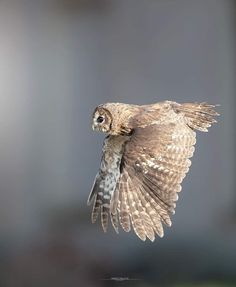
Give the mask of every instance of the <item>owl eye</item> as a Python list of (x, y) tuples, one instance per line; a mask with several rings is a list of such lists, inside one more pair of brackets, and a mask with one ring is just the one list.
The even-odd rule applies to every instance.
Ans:
[(99, 116), (97, 119), (97, 123), (101, 123), (100, 124), (104, 122), (105, 118), (103, 116)]

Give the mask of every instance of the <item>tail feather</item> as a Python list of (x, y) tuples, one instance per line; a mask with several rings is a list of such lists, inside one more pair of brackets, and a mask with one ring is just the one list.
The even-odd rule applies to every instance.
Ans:
[(204, 102), (202, 103), (189, 103), (179, 104), (175, 103), (174, 106), (174, 110), (178, 113), (183, 113), (186, 119), (188, 126), (192, 128), (200, 131), (207, 132), (209, 127), (214, 123), (217, 122), (214, 117), (219, 115), (219, 113), (215, 111), (215, 109), (214, 108), (218, 105), (210, 105)]

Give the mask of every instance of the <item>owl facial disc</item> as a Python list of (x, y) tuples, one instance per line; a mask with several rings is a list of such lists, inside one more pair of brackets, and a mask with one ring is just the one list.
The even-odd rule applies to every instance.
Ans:
[(105, 109), (98, 107), (95, 111), (93, 115), (92, 128), (94, 130), (102, 132), (107, 133), (111, 130), (111, 126), (112, 120), (110, 113)]

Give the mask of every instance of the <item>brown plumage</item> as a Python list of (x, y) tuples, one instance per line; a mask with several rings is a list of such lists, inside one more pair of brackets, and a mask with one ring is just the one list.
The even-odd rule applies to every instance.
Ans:
[(99, 106), (94, 110), (92, 129), (104, 132), (108, 134), (104, 142), (101, 165), (87, 203), (94, 201), (92, 213), (92, 222), (95, 222), (100, 213), (103, 230), (107, 232), (109, 217), (117, 233), (119, 223), (126, 232), (130, 231), (132, 226), (138, 237), (143, 240), (149, 239), (153, 242), (157, 233), (160, 237), (164, 236), (162, 222), (171, 227), (170, 215), (174, 214), (178, 195), (181, 190), (181, 184), (191, 164), (190, 159), (193, 155), (196, 138), (195, 130), (206, 131), (216, 121), (213, 117), (219, 114), (214, 110), (215, 106), (204, 103), (191, 103), (179, 104), (175, 102), (167, 101), (150, 105), (141, 106), (116, 103), (108, 103)]

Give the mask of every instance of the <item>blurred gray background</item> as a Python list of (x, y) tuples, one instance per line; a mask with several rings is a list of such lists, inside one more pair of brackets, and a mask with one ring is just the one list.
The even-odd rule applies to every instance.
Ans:
[[(235, 147), (235, 64), (236, 2), (228, 0), (75, 0), (45, 0), (37, 1), (17, 0), (0, 0), (0, 261), (0, 286), (7, 287), (24, 286), (68, 286), (187, 286), (209, 282), (216, 286), (236, 286), (236, 204), (234, 151)], [(111, 227), (107, 234), (103, 234), (100, 224), (93, 225), (89, 222), (91, 209), (85, 205), (95, 175), (100, 164), (101, 150), (104, 135), (92, 132), (90, 126), (92, 112), (98, 104), (109, 101), (142, 104), (152, 103), (167, 99), (179, 102), (202, 101), (221, 105), (217, 110), (222, 114), (218, 123), (211, 128), (208, 134), (198, 134), (198, 143), (190, 172), (184, 182), (172, 228), (165, 228), (165, 237), (154, 242), (142, 242), (132, 233), (127, 234), (122, 231), (117, 236)], [(111, 277), (121, 277), (138, 280), (115, 282)]]

